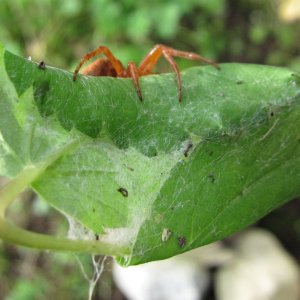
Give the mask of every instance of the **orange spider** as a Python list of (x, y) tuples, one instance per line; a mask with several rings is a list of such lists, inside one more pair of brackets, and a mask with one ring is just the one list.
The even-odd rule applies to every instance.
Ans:
[(86, 61), (99, 54), (104, 54), (107, 58), (99, 58), (86, 67), (81, 73), (85, 75), (98, 76), (125, 77), (131, 77), (133, 81), (138, 97), (142, 102), (142, 95), (139, 83), (139, 77), (152, 74), (152, 71), (162, 54), (164, 57), (171, 66), (176, 75), (178, 90), (178, 99), (180, 103), (182, 99), (182, 89), (181, 76), (177, 65), (174, 60), (174, 57), (178, 57), (206, 62), (219, 70), (219, 66), (215, 63), (195, 53), (182, 51), (171, 48), (164, 45), (158, 44), (147, 54), (138, 67), (134, 62), (129, 62), (126, 69), (122, 64), (112, 53), (108, 47), (104, 46), (100, 46), (95, 50), (83, 56), (74, 73), (73, 80), (75, 81), (82, 66)]

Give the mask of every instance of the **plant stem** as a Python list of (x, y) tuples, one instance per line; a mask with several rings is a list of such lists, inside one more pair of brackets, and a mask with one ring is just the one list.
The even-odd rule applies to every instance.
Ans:
[(40, 174), (41, 170), (42, 169), (37, 166), (26, 168), (17, 176), (17, 177), (10, 181), (0, 189), (0, 217), (4, 218), (5, 212), (7, 208), (11, 203), (17, 196), (19, 194)]
[(121, 255), (125, 255), (129, 253), (128, 247), (123, 246), (119, 246), (106, 243), (100, 241), (74, 240), (69, 239), (60, 237), (55, 237), (48, 235), (37, 233), (32, 232), (18, 227), (10, 223), (2, 218), (0, 218), (0, 238), (7, 241), (20, 245), (28, 247), (33, 248), (48, 250), (67, 251), (80, 252), (101, 253), (101, 254), (117, 256)]
[(52, 164), (63, 155), (73, 148), (77, 146), (81, 141), (81, 139), (76, 139), (78, 140), (73, 140), (68, 143), (62, 147), (56, 152), (52, 154), (42, 162), (26, 166), (14, 179), (9, 182), (3, 187), (0, 190), (0, 217), (4, 217), (6, 209), (16, 197), (19, 194), (27, 187), (29, 187), (32, 182), (40, 175), (44, 172), (44, 170)]

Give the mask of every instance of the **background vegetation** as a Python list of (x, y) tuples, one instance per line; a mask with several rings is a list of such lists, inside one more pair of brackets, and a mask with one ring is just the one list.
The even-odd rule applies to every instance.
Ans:
[[(146, 0), (139, 1), (129, 0), (116, 1), (110, 0), (93, 0), (89, 1), (73, 0), (0, 0), (0, 40), (8, 50), (25, 57), (31, 56), (34, 61), (44, 60), (47, 64), (72, 71), (82, 55), (102, 44), (109, 46), (117, 56), (125, 63), (130, 60), (139, 61), (155, 43), (163, 43), (179, 49), (196, 52), (220, 62), (241, 62), (267, 64), (285, 66), (300, 71), (300, 9), (297, 0), (239, 0), (235, 1), (223, 0), (187, 0), (171, 1), (155, 0), (150, 2)], [(67, 254), (43, 253), (17, 248), (11, 245), (0, 243), (0, 299), (48, 299), (52, 297), (59, 299), (85, 299), (88, 287), (84, 280), (74, 257)], [(12, 216), (21, 225), (34, 231), (64, 232), (67, 226), (66, 221), (59, 215), (44, 204), (37, 201), (31, 193), (26, 193), (21, 201), (16, 203), (11, 212)], [(275, 233), (290, 252), (300, 261), (300, 200), (295, 200), (262, 219), (258, 225), (268, 228)], [(94, 299), (123, 299), (114, 287), (109, 274), (110, 265), (106, 265), (105, 280), (101, 280)], [(191, 62), (178, 60), (181, 69), (190, 66)], [(85, 267), (89, 268), (87, 257), (82, 257)], [(167, 67), (163, 62), (159, 69), (163, 70)], [(294, 3), (294, 8), (288, 9)]]

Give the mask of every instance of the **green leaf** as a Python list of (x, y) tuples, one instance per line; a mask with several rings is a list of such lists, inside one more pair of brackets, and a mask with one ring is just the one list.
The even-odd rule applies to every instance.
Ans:
[[(46, 66), (44, 70), (33, 62), (5, 52), (0, 67), (1, 119), (0, 170), (3, 175), (12, 177), (11, 191), (17, 182), (18, 190), (29, 185), (46, 201), (69, 217), (71, 221), (73, 236), (105, 245), (106, 253), (118, 256), (118, 261), (125, 266), (169, 257), (223, 238), (253, 223), (273, 209), (300, 194), (300, 93), (299, 76), (284, 68), (239, 64), (222, 64), (220, 72), (209, 66), (192, 68), (182, 72), (183, 90), (183, 101), (179, 104), (176, 83), (173, 73), (140, 77), (143, 101), (139, 100), (130, 79), (79, 76), (76, 82), (72, 81), (72, 73)], [(90, 231), (80, 231), (81, 225)], [(47, 248), (58, 249), (49, 243)], [(3, 210), (11, 200), (6, 200)]]

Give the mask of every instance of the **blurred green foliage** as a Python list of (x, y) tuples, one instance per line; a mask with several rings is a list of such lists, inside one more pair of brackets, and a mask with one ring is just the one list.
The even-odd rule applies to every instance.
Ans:
[[(118, 57), (125, 63), (130, 60), (139, 61), (154, 44), (161, 43), (183, 50), (196, 52), (220, 62), (232, 61), (258, 63), (288, 66), (300, 71), (300, 28), (299, 19), (293, 22), (286, 23), (279, 18), (280, 3), (287, 0), (235, 0), (180, 0), (176, 1), (164, 0), (123, 0), (119, 1), (109, 0), (63, 0), (0, 0), (0, 40), (7, 49), (22, 56), (31, 56), (34, 61), (45, 60), (47, 64), (62, 68), (73, 70), (82, 55), (102, 44), (109, 46)], [(74, 257), (67, 254), (48, 254), (35, 252), (0, 244), (0, 299), (12, 300), (21, 299), (86, 299), (88, 286), (75, 262)], [(297, 236), (299, 241), (299, 214), (293, 218), (295, 224), (284, 229), (283, 237), (293, 236), (290, 246), (294, 249), (293, 253), (299, 253), (299, 242), (296, 247), (295, 241)], [(23, 226), (37, 231), (42, 230), (37, 216), (23, 214), (21, 219)], [(52, 232), (53, 223), (61, 219), (51, 215), (48, 219), (43, 216), (44, 222), (43, 230)], [(104, 296), (99, 286), (94, 299), (110, 299), (110, 296)], [(283, 216), (278, 212), (275, 219), (268, 227), (277, 229), (276, 220), (282, 220)], [(188, 61), (179, 60), (180, 67), (186, 67), (194, 64)], [(111, 278), (103, 283), (111, 292)], [(299, 212), (299, 205), (293, 204), (292, 211)], [(25, 208), (29, 212), (33, 207), (29, 205)], [(288, 208), (283, 215), (291, 215)], [(87, 261), (85, 265), (90, 268)]]
[[(299, 22), (285, 24), (278, 17), (279, 6), (272, 0), (261, 1), (257, 0), (240, 0), (236, 1), (216, 0), (187, 0), (171, 1), (155, 0), (150, 2), (145, 0), (140, 1), (126, 0), (119, 1), (105, 0), (93, 0), (89, 1), (73, 0), (0, 0), (0, 39), (5, 45), (7, 49), (20, 55), (30, 56), (35, 60), (46, 60), (49, 64), (64, 68), (72, 68), (82, 55), (102, 44), (108, 45), (124, 63), (130, 60), (139, 61), (155, 43), (164, 43), (177, 48), (197, 52), (219, 61), (234, 61), (286, 65), (300, 68), (299, 54), (300, 50), (300, 29)], [(179, 62), (185, 66), (191, 63)]]
[[(38, 59), (46, 59), (54, 64), (66, 67), (87, 51), (101, 44), (110, 45), (122, 59), (140, 59), (144, 52), (155, 43), (160, 42), (181, 46), (186, 43), (186, 48), (191, 48), (196, 51), (204, 40), (208, 41), (209, 36), (208, 32), (212, 33), (218, 29), (213, 26), (208, 31), (202, 21), (186, 26), (180, 23), (190, 23), (196, 16), (194, 12), (198, 13), (199, 17), (204, 20), (200, 15), (208, 14), (220, 23), (224, 9), (224, 0), (207, 1), (183, 0), (175, 2), (158, 0), (154, 1), (137, 1), (127, 0), (123, 1), (95, 0), (88, 1), (72, 0), (61, 1), (57, 0), (29, 0), (11, 1), (5, 0), (0, 2), (0, 40), (4, 41), (6, 48), (16, 53), (31, 56)], [(215, 46), (205, 47), (205, 52), (216, 56), (218, 52)], [(188, 27), (204, 27), (198, 32), (193, 28)]]
[[(13, 247), (2, 247), (1, 256), (9, 263), (10, 268), (3, 269), (0, 265), (0, 277), (1, 281), (0, 286), (0, 299), (11, 300), (45, 300), (52, 299), (76, 300), (87, 299), (89, 284), (84, 277), (74, 256), (68, 253), (43, 253), (36, 251), (19, 248), (17, 252)], [(82, 263), (89, 276), (92, 277), (92, 268), (90, 263), (90, 259), (87, 255), (81, 258)], [(106, 279), (105, 285), (109, 286), (109, 281)]]

